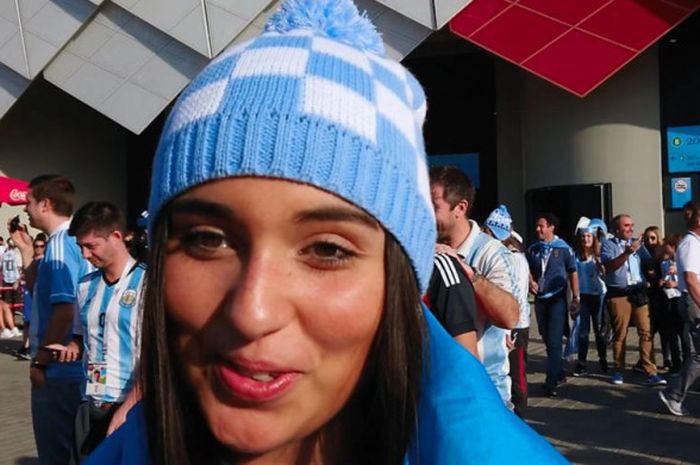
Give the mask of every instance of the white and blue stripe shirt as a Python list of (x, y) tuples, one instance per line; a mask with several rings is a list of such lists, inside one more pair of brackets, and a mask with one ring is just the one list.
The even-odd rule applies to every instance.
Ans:
[[(515, 296), (519, 295), (519, 283), (517, 277), (517, 264), (515, 264), (513, 255), (501, 242), (482, 232), (475, 221), (470, 219), (471, 231), (465, 240), (457, 247), (457, 252), (464, 257), (468, 265), (472, 267), (489, 281), (505, 291)], [(506, 405), (510, 406), (511, 390), (511, 381), (509, 373), (508, 349), (506, 345), (506, 335), (509, 331), (487, 322), (482, 336), (478, 342), (478, 349), (484, 366)]]
[(140, 349), (140, 333), (142, 309), (142, 291), (146, 267), (130, 257), (120, 278), (117, 282), (110, 284), (106, 282), (101, 269), (87, 275), (79, 283), (77, 303), (80, 316), (74, 324), (74, 333), (82, 336), (88, 363), (105, 363), (107, 378), (104, 397), (92, 400), (106, 402), (122, 402), (133, 385), (134, 372)]

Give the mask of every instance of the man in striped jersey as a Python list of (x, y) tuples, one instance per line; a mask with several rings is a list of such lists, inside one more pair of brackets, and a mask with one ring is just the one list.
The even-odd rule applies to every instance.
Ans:
[(477, 346), (478, 336), (477, 332), (478, 320), (473, 287), (464, 270), (454, 257), (444, 254), (436, 254), (434, 260), (434, 266), (428, 289), (423, 299), (427, 306), (450, 335), (461, 345), (476, 357), (480, 358)]
[(479, 341), (479, 352), (485, 367), (506, 405), (512, 408), (511, 399), (511, 382), (509, 374), (508, 349), (506, 345), (506, 334), (517, 324), (519, 317), (519, 306), (512, 294), (517, 294), (518, 284), (511, 253), (503, 244), (481, 231), (478, 224), (468, 217), (475, 198), (475, 190), (468, 176), (455, 167), (435, 166), (430, 171), (431, 195), (436, 216), (439, 243), (451, 249), (455, 249), (473, 285), (476, 296), (478, 310), (488, 321), (485, 326), (483, 334)]
[(11, 227), (11, 236), (21, 253), (28, 288), (34, 288), (33, 307), (30, 326), (31, 354), (32, 360), (30, 368), (32, 420), (40, 465), (64, 465), (68, 463), (73, 442), (73, 421), (80, 401), (84, 373), (80, 362), (61, 364), (53, 363), (50, 351), (45, 349), (47, 345), (54, 343), (67, 343), (71, 336), (71, 329), (76, 307), (76, 294), (78, 281), (88, 270), (89, 265), (81, 256), (75, 240), (67, 234), (73, 207), (75, 191), (73, 184), (67, 178), (57, 175), (45, 175), (34, 178), (29, 185), (28, 203), (25, 209), (32, 226), (43, 231), (49, 236), (43, 258), (35, 262), (32, 240), (25, 226)]
[(141, 296), (145, 267), (130, 256), (123, 240), (125, 229), (123, 216), (117, 207), (107, 202), (89, 202), (77, 211), (70, 226), (69, 234), (75, 236), (83, 255), (97, 270), (87, 275), (80, 281), (77, 300), (78, 314), (73, 327), (73, 339), (65, 347), (57, 344), (50, 346), (58, 360), (64, 362), (78, 359), (84, 349), (86, 356), (86, 392), (87, 402), (81, 404), (76, 421), (76, 452), (79, 457), (86, 456), (105, 438), (112, 417), (134, 387), (134, 373), (140, 346)]

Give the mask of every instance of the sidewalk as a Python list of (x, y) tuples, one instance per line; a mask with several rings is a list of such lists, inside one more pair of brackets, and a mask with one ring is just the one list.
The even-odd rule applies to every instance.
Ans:
[[(574, 464), (650, 465), (655, 464), (680, 465), (700, 464), (700, 393), (691, 393), (685, 404), (691, 411), (690, 417), (676, 417), (669, 414), (658, 398), (658, 389), (641, 385), (644, 376), (629, 372), (625, 373), (625, 385), (615, 387), (598, 370), (596, 358), (592, 355), (588, 377), (570, 378), (568, 384), (561, 387), (559, 398), (548, 398), (543, 396), (544, 347), (533, 327), (530, 345), (530, 406), (525, 415), (528, 423), (552, 442)], [(20, 344), (18, 339), (0, 341), (0, 465), (37, 465), (30, 416), (28, 370), (28, 361), (17, 361), (11, 354)], [(637, 361), (637, 338), (632, 327), (628, 341), (628, 365)]]
[(32, 427), (30, 408), (30, 387), (28, 375), (29, 362), (25, 360), (18, 360), (11, 354), (21, 346), (21, 338), (0, 340), (0, 465), (37, 465), (36, 452)]

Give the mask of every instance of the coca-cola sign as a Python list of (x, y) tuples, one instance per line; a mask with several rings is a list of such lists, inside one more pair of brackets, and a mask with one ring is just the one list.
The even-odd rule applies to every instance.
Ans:
[(26, 191), (14, 188), (10, 191), (9, 196), (12, 201), (19, 202), (26, 202), (27, 200), (27, 193)]

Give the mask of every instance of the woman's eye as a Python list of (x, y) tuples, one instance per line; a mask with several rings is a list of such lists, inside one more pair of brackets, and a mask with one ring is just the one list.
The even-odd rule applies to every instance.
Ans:
[(217, 230), (203, 229), (195, 229), (183, 234), (181, 241), (182, 245), (189, 251), (193, 253), (206, 254), (211, 254), (221, 249), (229, 247), (229, 244), (223, 232)]
[(323, 265), (337, 265), (355, 256), (356, 254), (348, 249), (332, 242), (317, 242), (308, 247), (302, 253), (306, 252), (305, 254), (310, 256), (310, 258), (319, 262)]

